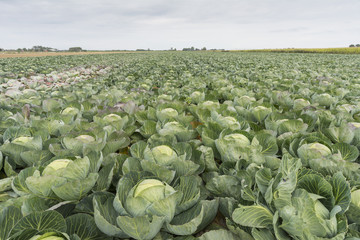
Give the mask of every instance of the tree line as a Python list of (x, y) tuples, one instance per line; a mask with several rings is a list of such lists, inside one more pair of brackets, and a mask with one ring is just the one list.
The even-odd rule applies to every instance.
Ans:
[(194, 48), (193, 46), (189, 48), (183, 48), (182, 51), (201, 51), (199, 50), (206, 51), (207, 50), (206, 47), (200, 48), (202, 49), (197, 48)]
[[(0, 48), (0, 51), (4, 51), (9, 50), (9, 51), (26, 52), (54, 52), (65, 51), (63, 50), (59, 50), (55, 48), (43, 46), (38, 45), (40, 46), (34, 46), (31, 48), (24, 48), (10, 49), (6, 49)], [(87, 51), (79, 47), (72, 47), (67, 50), (67, 51), (72, 52), (78, 52)]]

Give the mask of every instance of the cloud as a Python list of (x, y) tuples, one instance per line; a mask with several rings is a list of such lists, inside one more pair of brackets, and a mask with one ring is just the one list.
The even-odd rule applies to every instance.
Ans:
[(305, 31), (309, 29), (306, 27), (295, 27), (293, 28), (277, 29), (269, 31), (269, 32), (274, 33), (289, 33), (296, 32)]
[(172, 47), (182, 48), (190, 46), (214, 48), (241, 49), (273, 47), (323, 47), (344, 46), (360, 40), (358, 9), (360, 9), (360, 1), (354, 0), (341, 1), (335, 0), (308, 0), (296, 1), (274, 0), (185, 0), (181, 1), (169, 0), (136, 0), (132, 1), (118, 0), (64, 0), (60, 1), (42, 0), (0, 0), (0, 47), (8, 48), (29, 47), (37, 44), (64, 49), (74, 46), (81, 46), (88, 49), (134, 49), (139, 48), (166, 49)]

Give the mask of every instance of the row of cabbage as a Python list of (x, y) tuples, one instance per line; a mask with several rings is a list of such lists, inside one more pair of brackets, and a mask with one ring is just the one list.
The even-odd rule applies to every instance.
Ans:
[[(359, 159), (360, 137), (360, 60), (358, 56), (336, 55), (291, 55), (244, 53), (152, 53), (131, 55), (109, 55), (94, 57), (84, 58), (66, 69), (13, 78), (8, 75), (1, 77), (0, 100), (0, 239), (161, 239), (335, 239), (360, 239), (360, 163)], [(7, 69), (19, 64), (16, 59), (5, 63)], [(55, 60), (46, 64), (57, 66)]]

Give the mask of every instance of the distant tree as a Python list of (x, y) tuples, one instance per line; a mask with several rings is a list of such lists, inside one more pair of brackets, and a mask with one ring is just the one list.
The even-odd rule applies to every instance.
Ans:
[(27, 51), (27, 48), (24, 48), (21, 50), (26, 51)]
[(71, 49), (70, 47), (68, 51), (71, 52), (81, 52), (82, 50), (82, 48), (80, 47), (71, 47)]
[(200, 50), (205, 51), (207, 50), (206, 47), (204, 47)]
[(36, 51), (34, 52), (38, 52), (42, 51), (42, 46), (33, 46), (31, 50)]
[(26, 49), (25, 47), (23, 50), (25, 51), (29, 51), (42, 52), (46, 52), (51, 50), (53, 48), (42, 46), (34, 46), (30, 49), (24, 50), (24, 49)]
[(356, 45), (352, 44), (348, 47), (356, 47), (354, 46)]
[(17, 50), (18, 53), (22, 52), (22, 50), (23, 49), (19, 48)]
[(199, 51), (200, 49), (192, 47), (188, 48), (183, 48), (183, 51)]
[(356, 44), (356, 47), (360, 47), (360, 44)]
[(0, 48), (0, 51), (4, 51), (4, 49), (2, 48)]

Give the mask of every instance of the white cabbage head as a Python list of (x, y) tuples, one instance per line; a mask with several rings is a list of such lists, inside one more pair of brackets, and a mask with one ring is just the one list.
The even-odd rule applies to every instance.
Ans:
[(250, 145), (250, 142), (248, 138), (242, 134), (236, 133), (232, 134), (230, 134), (225, 136), (223, 139), (230, 142), (233, 141), (234, 144), (244, 147)]
[(197, 91), (193, 92), (190, 96), (190, 98), (191, 98), (193, 102), (198, 103), (202, 101), (204, 101), (205, 97), (205, 94), (201, 92)]
[(120, 116), (116, 114), (111, 114), (107, 115), (104, 117), (103, 118), (104, 121), (108, 123), (109, 123), (121, 120), (122, 119), (121, 116)]
[(297, 111), (301, 110), (306, 107), (310, 105), (310, 102), (308, 100), (302, 99), (296, 99), (294, 100), (293, 109)]
[(326, 157), (331, 155), (332, 153), (330, 149), (326, 146), (320, 143), (316, 142), (313, 143), (305, 144), (300, 147), (297, 151), (298, 154), (301, 159), (307, 161), (310, 159), (316, 159)]
[(79, 136), (75, 138), (77, 140), (83, 143), (90, 143), (95, 141), (95, 138), (89, 135), (79, 135)]
[(14, 144), (25, 146), (33, 140), (33, 137), (19, 137), (15, 139), (11, 142), (14, 143), (16, 143)]
[(360, 189), (354, 190), (356, 191), (351, 192), (351, 200), (350, 204), (349, 209), (347, 212), (347, 215), (350, 220), (355, 223), (360, 224)]
[(174, 118), (178, 116), (178, 114), (177, 110), (176, 110), (172, 108), (164, 108), (166, 109), (162, 109), (162, 110), (157, 112), (157, 116), (160, 121), (163, 121)]
[(61, 113), (61, 114), (66, 115), (71, 115), (73, 116), (79, 113), (80, 112), (79, 109), (78, 109), (74, 107), (68, 107), (64, 109)]
[(43, 171), (42, 175), (51, 175), (55, 174), (58, 170), (66, 168), (68, 165), (68, 164), (72, 162), (72, 160), (66, 159), (57, 159), (59, 160), (55, 160), (48, 165), (47, 165)]
[(167, 165), (169, 164), (178, 157), (176, 152), (168, 146), (164, 145), (159, 145), (161, 146), (154, 147), (151, 151), (154, 158), (156, 162), (162, 165)]

